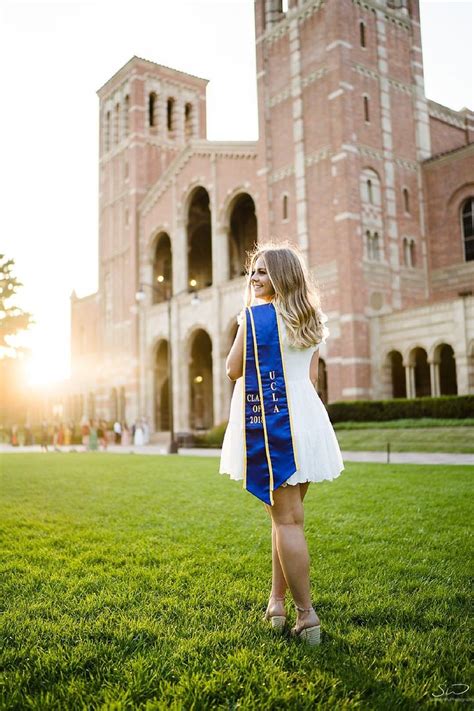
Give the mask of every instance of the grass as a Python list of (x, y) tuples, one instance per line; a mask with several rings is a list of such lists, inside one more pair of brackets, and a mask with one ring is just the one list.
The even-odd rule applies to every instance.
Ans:
[(376, 451), (385, 450), (389, 441), (393, 452), (429, 452), (452, 453), (474, 453), (474, 422), (470, 420), (451, 421), (447, 420), (436, 421), (431, 419), (421, 419), (419, 420), (402, 420), (382, 422), (348, 422), (336, 423), (334, 426), (341, 449), (348, 451)]
[(311, 554), (314, 603), (322, 621), (322, 645), (312, 649), (285, 637), (276, 639), (262, 621), (271, 576), (269, 520), (261, 504), (237, 484), (218, 474), (216, 458), (81, 454), (17, 454), (3, 456), (1, 528), (4, 544), (2, 580), (2, 633), (3, 709), (104, 709), (116, 711), (124, 709), (413, 709), (443, 706), (432, 697), (453, 684), (470, 684), (468, 671), (470, 467), (349, 464), (337, 480), (310, 486), (306, 501), (306, 532)]

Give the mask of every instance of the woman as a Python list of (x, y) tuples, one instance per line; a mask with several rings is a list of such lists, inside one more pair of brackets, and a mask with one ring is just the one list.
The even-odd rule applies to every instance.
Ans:
[[(250, 256), (245, 301), (247, 309), (238, 316), (239, 328), (226, 362), (227, 376), (236, 382), (231, 403), (229, 422), (225, 433), (219, 472), (237, 480), (245, 479), (244, 484), (248, 489), (247, 470), (255, 465), (249, 452), (256, 451), (253, 438), (261, 436), (253, 432), (247, 416), (247, 401), (255, 399), (248, 389), (247, 360), (254, 351), (259, 371), (258, 354), (263, 353), (271, 359), (279, 357), (275, 350), (281, 350), (282, 369), (291, 435), (291, 449), (292, 474), (271, 491), (274, 481), (270, 472), (270, 504), (265, 504), (272, 521), (272, 589), (265, 617), (275, 629), (281, 630), (286, 622), (284, 599), (287, 588), (291, 591), (297, 613), (296, 624), (290, 632), (311, 644), (318, 644), (320, 640), (320, 620), (311, 603), (308, 550), (303, 529), (303, 501), (310, 482), (335, 479), (344, 468), (339, 446), (326, 410), (317, 393), (319, 343), (325, 341), (329, 332), (324, 324), (327, 319), (321, 310), (318, 293), (310, 281), (302, 260), (295, 247), (287, 244), (260, 244)], [(266, 307), (269, 318), (274, 307), (280, 349), (258, 341), (257, 322), (265, 311), (259, 309), (270, 303), (273, 307)], [(262, 386), (263, 375), (259, 373), (260, 400), (265, 403), (262, 415), (268, 468), (272, 470), (272, 454), (269, 450), (271, 423)], [(268, 331), (260, 330), (263, 339), (268, 338)]]

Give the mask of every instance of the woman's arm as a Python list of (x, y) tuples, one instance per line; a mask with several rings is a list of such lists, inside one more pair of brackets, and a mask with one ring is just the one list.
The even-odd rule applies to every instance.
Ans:
[(234, 342), (228, 355), (226, 361), (226, 373), (229, 378), (234, 381), (243, 376), (243, 359), (244, 337), (244, 323), (242, 322), (239, 326)]
[(319, 347), (313, 354), (310, 363), (310, 369), (309, 376), (312, 383), (315, 388), (317, 387), (318, 375), (319, 350)]

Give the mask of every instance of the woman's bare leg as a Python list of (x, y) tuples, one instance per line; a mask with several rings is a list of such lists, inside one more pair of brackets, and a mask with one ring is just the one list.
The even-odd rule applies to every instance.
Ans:
[[(284, 615), (284, 599), (288, 584), (284, 575), (278, 551), (276, 536), (276, 527), (272, 518), (272, 587), (268, 609), (271, 614), (280, 615)], [(303, 501), (310, 483), (304, 483), (299, 486), (301, 501)], [(267, 506), (267, 510), (271, 518), (271, 507)]]
[(281, 487), (274, 492), (274, 504), (269, 511), (272, 518), (272, 527), (275, 532), (276, 544), (281, 570), (290, 589), (296, 606), (310, 611), (308, 612), (298, 612), (298, 621), (297, 628), (307, 627), (319, 623), (318, 617), (312, 608), (311, 601), (309, 573), (309, 555), (303, 528), (304, 519), (303, 500), (306, 490), (301, 490), (301, 485)]

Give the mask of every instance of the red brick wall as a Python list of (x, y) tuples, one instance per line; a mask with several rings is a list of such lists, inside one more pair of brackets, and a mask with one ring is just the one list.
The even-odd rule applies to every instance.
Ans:
[(465, 130), (448, 124), (443, 121), (430, 115), (431, 148), (433, 155), (448, 151), (466, 145), (466, 135)]
[[(426, 199), (428, 245), (429, 253), (428, 257), (430, 273), (435, 270), (459, 265), (460, 269), (466, 265), (460, 214), (464, 202), (467, 197), (474, 196), (474, 143), (454, 154), (443, 156), (436, 160), (428, 161), (423, 165), (423, 177)], [(431, 296), (437, 300), (455, 296), (464, 285), (464, 278), (468, 281), (471, 289), (474, 272), (474, 262), (470, 262), (473, 268), (470, 275), (459, 279), (453, 278), (441, 288), (432, 287)]]

